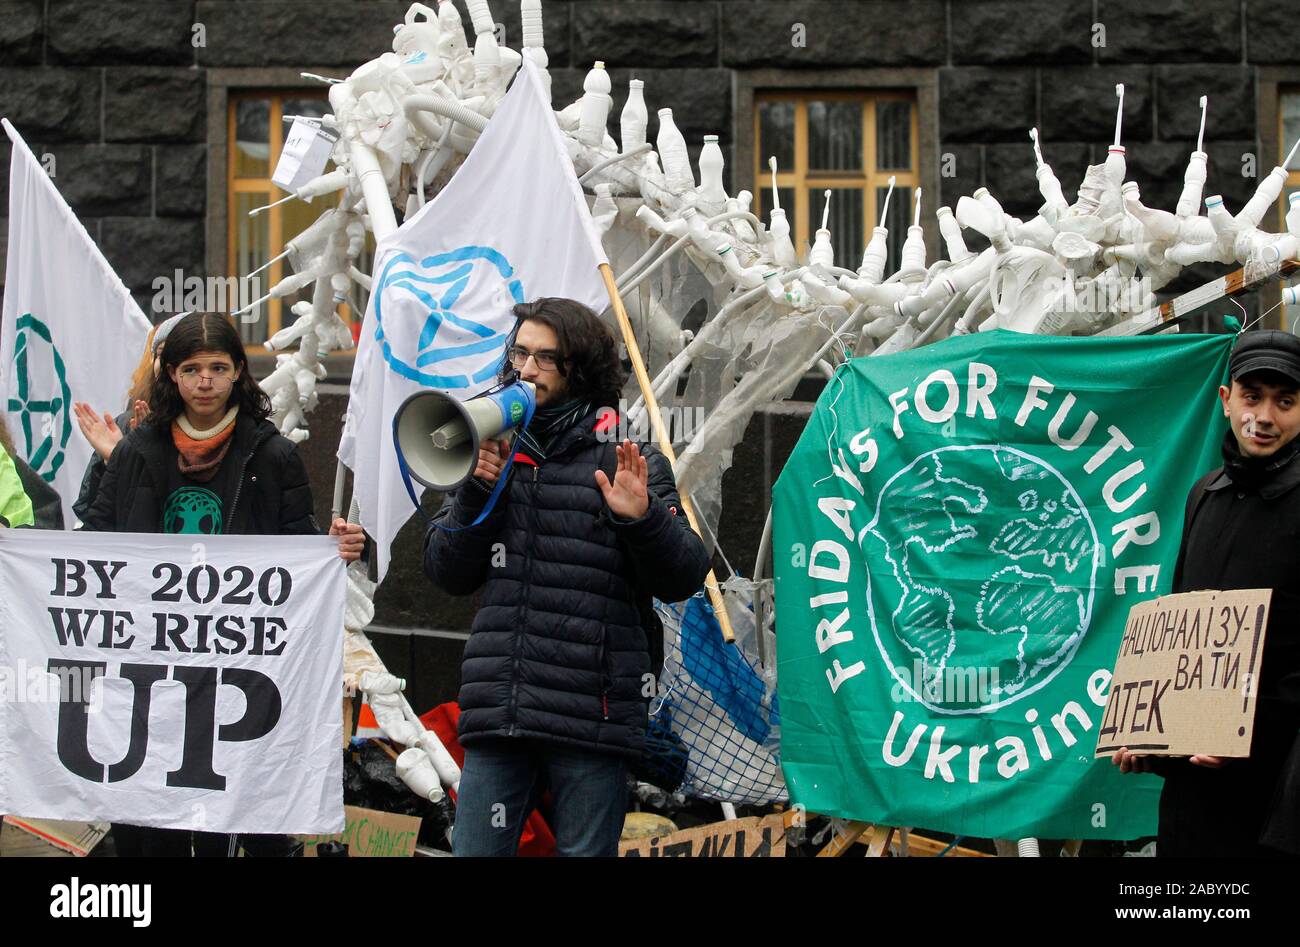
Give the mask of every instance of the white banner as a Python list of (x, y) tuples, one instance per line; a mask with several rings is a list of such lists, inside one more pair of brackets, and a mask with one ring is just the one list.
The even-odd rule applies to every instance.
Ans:
[(5, 529), (0, 530), (0, 811), (41, 819), (120, 822), (155, 827), (250, 833), (331, 833), (343, 830), (341, 705), (344, 569), (335, 540), (325, 536), (204, 536), (109, 533), (66, 533)]
[(512, 305), (549, 296), (573, 298), (601, 313), (609, 303), (598, 268), (606, 259), (554, 115), (544, 96), (534, 65), (527, 59), (478, 141), (444, 190), (376, 248), (374, 282), (354, 364), (348, 410), (338, 456), (354, 473), (361, 523), (376, 542), (379, 579), (387, 573), (391, 540), (415, 511), (402, 484), (392, 438), (392, 416), (407, 396), (424, 388), (443, 390), (465, 400), (493, 386), (514, 321)]
[(72, 401), (85, 401), (100, 413), (116, 415), (125, 409), (131, 374), (142, 357), (150, 323), (13, 126), (6, 121), (2, 124), (12, 143), (7, 253), (3, 314), (0, 320), (0, 405), (18, 453), (61, 495), (65, 528), (76, 525), (72, 509), (93, 450), (77, 427)]

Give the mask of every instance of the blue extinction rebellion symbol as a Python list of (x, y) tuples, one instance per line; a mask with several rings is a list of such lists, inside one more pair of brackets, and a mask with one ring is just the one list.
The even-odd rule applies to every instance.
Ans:
[(7, 412), (19, 414), (24, 443), (22, 452), (26, 461), (47, 483), (53, 482), (65, 458), (65, 450), (72, 429), (70, 413), (72, 402), (65, 365), (47, 326), (30, 312), (17, 319), (14, 355), (14, 376), (17, 396), (8, 398)]
[(524, 302), (523, 288), (507, 258), (493, 247), (467, 246), (418, 260), (408, 253), (398, 253), (386, 263), (375, 289), (375, 339), (380, 345), (384, 360), (393, 371), (424, 386), (447, 390), (469, 388), (496, 376), (507, 335), (464, 313), (480, 316), (507, 312), (512, 305)]

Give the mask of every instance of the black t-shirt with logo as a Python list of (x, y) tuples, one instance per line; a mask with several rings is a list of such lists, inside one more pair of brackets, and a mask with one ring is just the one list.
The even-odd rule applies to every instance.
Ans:
[(169, 436), (165, 443), (167, 476), (166, 493), (162, 515), (161, 532), (171, 534), (220, 534), (225, 532), (227, 526), (226, 515), (235, 497), (239, 464), (229, 451), (212, 479), (203, 483), (181, 473), (178, 464), (179, 453)]

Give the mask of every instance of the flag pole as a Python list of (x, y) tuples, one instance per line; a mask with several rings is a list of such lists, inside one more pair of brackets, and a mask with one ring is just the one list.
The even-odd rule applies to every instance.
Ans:
[[(601, 263), (599, 268), (625, 343), (660, 449), (671, 464), (676, 464), (676, 456), (661, 417), (659, 407), (630, 321), (616, 286), (612, 271), (608, 263)], [(725, 642), (734, 644), (734, 634), (725, 605), (725, 601), (712, 567), (704, 582)], [(684, 491), (681, 495), (682, 506), (695, 533), (702, 535), (693, 506)]]

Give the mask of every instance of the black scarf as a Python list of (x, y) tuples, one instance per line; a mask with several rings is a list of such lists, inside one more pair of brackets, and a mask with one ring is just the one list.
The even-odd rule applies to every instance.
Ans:
[(575, 423), (587, 414), (590, 409), (589, 400), (578, 398), (558, 405), (542, 407), (537, 409), (527, 429), (520, 433), (519, 440), (527, 453), (539, 462), (543, 461), (560, 436)]
[(1300, 437), (1294, 439), (1268, 458), (1254, 458), (1242, 454), (1233, 431), (1229, 430), (1225, 435), (1222, 447), (1225, 471), (1234, 484), (1242, 488), (1257, 489), (1268, 482), (1291, 463), (1300, 452)]

